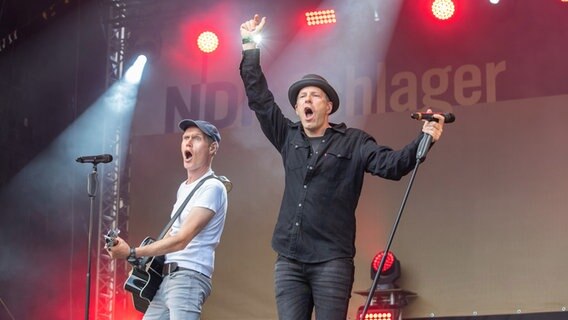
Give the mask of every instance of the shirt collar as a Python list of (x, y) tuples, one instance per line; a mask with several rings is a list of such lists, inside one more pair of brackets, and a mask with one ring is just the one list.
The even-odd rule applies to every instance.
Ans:
[[(330, 123), (331, 129), (335, 131), (340, 133), (345, 134), (347, 128), (345, 124), (346, 123), (341, 123), (337, 124), (333, 123)], [(292, 128), (297, 128), (302, 130), (303, 133), (303, 131), (300, 121), (295, 122), (289, 122), (289, 126)]]

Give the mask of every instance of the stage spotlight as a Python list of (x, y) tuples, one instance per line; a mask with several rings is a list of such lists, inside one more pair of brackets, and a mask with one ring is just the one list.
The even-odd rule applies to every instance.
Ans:
[(126, 72), (124, 77), (125, 81), (132, 84), (136, 84), (140, 83), (140, 82), (144, 68), (148, 60), (146, 56), (144, 55), (139, 55), (133, 64)]
[(204, 31), (206, 32), (203, 32), (199, 35), (197, 40), (197, 44), (200, 50), (205, 53), (209, 53), (213, 52), (218, 48), (219, 44), (219, 40), (216, 34), (212, 32), (208, 31)]
[(497, 4), (501, 1), (499, 0), (490, 0), (488, 1), (492, 4)]
[(455, 5), (453, 1), (451, 0), (435, 0), (432, 5), (431, 9), (433, 14), (437, 19), (442, 20), (446, 20), (450, 18), (454, 15), (455, 11)]
[(400, 310), (396, 309), (388, 309), (382, 308), (378, 306), (370, 306), (364, 318), (362, 318), (362, 313), (365, 306), (361, 306), (358, 310), (356, 319), (360, 320), (395, 320), (399, 319)]
[(328, 24), (336, 23), (336, 19), (335, 10), (331, 9), (329, 10), (325, 10), (306, 12), (305, 14), (308, 27), (309, 26)]
[[(385, 259), (386, 259), (382, 269), (378, 283), (378, 289), (390, 289), (397, 288), (397, 286), (394, 282), (400, 277), (400, 263), (393, 253), (389, 251)], [(379, 265), (384, 255), (384, 251), (379, 251), (375, 256), (372, 261), (371, 266), (371, 279), (374, 280), (379, 267)]]
[(152, 63), (160, 58), (161, 52), (162, 41), (160, 33), (156, 31), (152, 32), (148, 32), (147, 30), (134, 30), (128, 41), (127, 52), (128, 61), (134, 62), (139, 56), (143, 55), (146, 57), (148, 65)]

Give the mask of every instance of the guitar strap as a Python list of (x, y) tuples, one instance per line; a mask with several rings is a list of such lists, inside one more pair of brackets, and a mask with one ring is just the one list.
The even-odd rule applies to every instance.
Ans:
[(215, 178), (219, 179), (218, 177), (213, 174), (202, 179), (189, 194), (184, 201), (180, 206), (174, 215), (162, 231), (157, 239), (158, 240), (164, 238), (166, 234), (169, 230), (175, 221), (180, 215), (191, 198), (198, 189), (202, 186), (205, 181), (211, 178)]

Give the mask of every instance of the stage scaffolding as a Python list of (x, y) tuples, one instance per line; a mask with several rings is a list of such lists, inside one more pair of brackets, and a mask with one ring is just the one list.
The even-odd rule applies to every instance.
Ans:
[[(123, 290), (123, 285), (131, 266), (124, 260), (117, 261), (110, 259), (104, 247), (103, 237), (110, 229), (119, 229), (121, 238), (128, 240), (129, 204), (129, 132), (124, 132), (125, 122), (131, 119), (123, 119), (118, 122), (105, 119), (103, 140), (105, 153), (111, 154), (115, 157), (114, 161), (103, 166), (101, 182), (101, 195), (99, 200), (98, 241), (96, 263), (96, 281), (94, 297), (95, 313), (95, 319), (121, 319), (132, 310), (131, 295)], [(166, 21), (172, 21), (176, 18), (181, 16), (182, 9), (187, 5), (184, 1), (174, 0), (102, 0), (109, 12), (105, 22), (107, 41), (107, 65), (106, 88), (110, 88), (118, 81), (122, 79), (132, 55), (139, 49), (144, 40), (150, 39), (155, 41), (162, 24)], [(109, 114), (109, 117), (117, 116)]]
[[(128, 151), (123, 149), (128, 148), (128, 132), (123, 132), (122, 121), (110, 121), (105, 118), (103, 140), (105, 152), (114, 156), (114, 161), (102, 166), (103, 170), (101, 175), (98, 224), (95, 291), (93, 300), (95, 319), (119, 319), (126, 309), (128, 301), (123, 285), (130, 267), (125, 260), (112, 260), (105, 251), (103, 237), (110, 229), (119, 229), (121, 238), (128, 239), (129, 202), (128, 195), (128, 170), (124, 170), (128, 165)], [(109, 88), (123, 77), (124, 72), (127, 43), (130, 35), (129, 27), (124, 23), (128, 13), (128, 1), (118, 0), (111, 0), (104, 3), (108, 6), (108, 20), (106, 24), (107, 46), (107, 66), (106, 87)]]

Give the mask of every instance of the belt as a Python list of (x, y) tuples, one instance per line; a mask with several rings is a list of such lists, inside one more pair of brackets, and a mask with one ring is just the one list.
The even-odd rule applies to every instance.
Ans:
[(208, 278), (210, 278), (210, 277), (200, 272), (196, 271), (192, 269), (181, 267), (175, 262), (171, 262), (173, 263), (168, 263), (163, 265), (162, 272), (162, 276), (166, 276), (177, 271), (186, 270), (190, 270), (202, 275)]
[(178, 264), (174, 262), (175, 263), (168, 263), (163, 265), (162, 274), (162, 276), (166, 276), (174, 272), (182, 270), (190, 270), (190, 269), (178, 266)]

